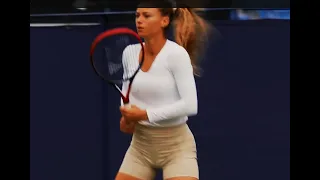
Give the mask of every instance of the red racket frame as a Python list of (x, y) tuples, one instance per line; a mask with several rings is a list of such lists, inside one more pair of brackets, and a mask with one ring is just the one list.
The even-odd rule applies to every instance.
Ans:
[[(131, 83), (132, 85), (133, 80), (140, 69), (144, 61), (144, 49), (143, 42), (139, 35), (134, 31), (132, 29), (126, 28), (113, 28), (115, 29), (108, 30), (101, 33), (95, 38), (91, 45), (90, 50), (90, 61), (93, 68), (96, 74), (104, 80), (106, 81), (118, 90), (120, 94), (124, 104), (128, 104), (129, 102), (129, 96), (131, 88)], [(93, 56), (96, 46), (97, 48), (98, 43), (102, 41), (105, 38), (116, 35), (120, 35), (121, 34), (125, 34), (130, 35), (134, 37), (138, 40), (141, 45), (142, 55), (141, 60), (137, 69), (133, 75), (133, 76), (126, 80), (129, 80), (129, 86), (126, 95), (123, 95), (122, 91), (121, 91), (120, 87), (117, 86), (116, 83), (103, 77), (97, 70), (94, 64), (94, 61)]]

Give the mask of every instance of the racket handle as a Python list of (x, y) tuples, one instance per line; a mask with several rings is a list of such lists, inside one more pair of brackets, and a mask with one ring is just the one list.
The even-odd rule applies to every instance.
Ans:
[(127, 108), (131, 108), (131, 106), (128, 102), (128, 104), (124, 104), (124, 107)]
[[(129, 103), (125, 103), (127, 104), (124, 104), (124, 107), (128, 109), (129, 108), (131, 108), (131, 105)], [(132, 123), (133, 122), (129, 122), (125, 120), (125, 122), (127, 125), (131, 125)]]

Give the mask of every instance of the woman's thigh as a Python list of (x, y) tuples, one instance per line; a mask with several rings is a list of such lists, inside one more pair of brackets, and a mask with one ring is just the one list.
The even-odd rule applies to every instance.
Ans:
[(173, 180), (177, 178), (180, 180), (189, 180), (198, 179), (199, 177), (199, 173), (198, 164), (196, 156), (196, 152), (192, 153), (193, 152), (189, 153), (185, 153), (187, 154), (184, 156), (176, 157), (178, 158), (174, 159), (169, 163), (165, 166), (163, 168), (163, 175), (165, 180)]
[(128, 150), (127, 151), (118, 173), (116, 177), (116, 180), (152, 180), (155, 176), (155, 171), (148, 162), (142, 154), (137, 150), (131, 146), (130, 146)]
[(173, 148), (172, 146), (168, 146), (167, 152), (171, 153), (170, 154), (166, 159), (163, 168), (163, 173), (164, 179), (169, 180), (167, 179), (172, 180), (172, 178), (178, 178), (182, 180), (197, 179), (199, 178), (199, 172), (197, 158), (197, 151), (195, 139), (192, 133), (188, 128), (187, 131), (183, 133), (182, 137), (177, 140), (176, 140), (178, 148), (177, 147)]

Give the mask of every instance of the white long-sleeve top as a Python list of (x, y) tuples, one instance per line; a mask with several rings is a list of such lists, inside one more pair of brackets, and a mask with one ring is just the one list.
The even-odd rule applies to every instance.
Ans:
[[(196, 86), (190, 58), (187, 52), (183, 47), (172, 41), (167, 40), (164, 46), (154, 60), (150, 68), (147, 72), (140, 70), (133, 81), (130, 94), (130, 103), (135, 105), (142, 109), (146, 109), (147, 114), (149, 121), (140, 121), (139, 123), (144, 125), (165, 127), (178, 125), (184, 123), (188, 120), (188, 116), (197, 115), (198, 107)], [(128, 46), (123, 53), (124, 74), (133, 72), (138, 65), (138, 59), (141, 48), (140, 44)], [(125, 95), (127, 91), (128, 83), (124, 83), (122, 87), (122, 91)]]

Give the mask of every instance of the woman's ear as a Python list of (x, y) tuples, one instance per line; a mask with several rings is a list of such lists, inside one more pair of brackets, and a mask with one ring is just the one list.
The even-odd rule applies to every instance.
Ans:
[(168, 26), (170, 21), (169, 17), (167, 16), (163, 17), (163, 18), (161, 22), (162, 29), (163, 28), (164, 28)]

